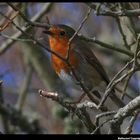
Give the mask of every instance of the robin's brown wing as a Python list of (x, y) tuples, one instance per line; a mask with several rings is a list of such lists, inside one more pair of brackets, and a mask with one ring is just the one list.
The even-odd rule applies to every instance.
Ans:
[(74, 47), (71, 48), (75, 48), (73, 50), (80, 55), (81, 55), (82, 58), (86, 60), (86, 62), (92, 66), (100, 75), (102, 78), (106, 83), (107, 84), (108, 84), (110, 80), (109, 79), (103, 67), (96, 57), (87, 44), (88, 43), (83, 42), (85, 41), (82, 41), (74, 43), (75, 44)]
[[(80, 55), (82, 59), (85, 59), (87, 63), (91, 65), (100, 75), (104, 81), (108, 84), (110, 81), (103, 67), (96, 57), (87, 44), (88, 43), (86, 43), (83, 41), (77, 42), (77, 40), (75, 44), (75, 42), (71, 44), (73, 44), (72, 50), (73, 50)], [(115, 92), (113, 88), (112, 90), (112, 94), (110, 96), (113, 101), (120, 107), (123, 107), (124, 105), (124, 104), (115, 94)]]

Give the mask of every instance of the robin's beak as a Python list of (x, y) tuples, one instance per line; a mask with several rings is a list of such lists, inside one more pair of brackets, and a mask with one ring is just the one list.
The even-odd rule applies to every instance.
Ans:
[(48, 30), (46, 30), (44, 31), (42, 32), (51, 36), (55, 34), (54, 33)]

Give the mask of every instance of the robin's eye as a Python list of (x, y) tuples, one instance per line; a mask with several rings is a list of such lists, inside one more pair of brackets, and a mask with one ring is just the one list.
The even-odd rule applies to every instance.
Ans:
[(61, 31), (60, 34), (62, 36), (66, 35), (65, 34), (65, 31)]

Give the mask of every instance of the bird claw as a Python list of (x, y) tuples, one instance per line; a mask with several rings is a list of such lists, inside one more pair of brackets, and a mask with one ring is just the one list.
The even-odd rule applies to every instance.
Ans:
[(71, 104), (75, 104), (75, 105), (81, 102), (81, 101), (84, 97), (84, 96), (87, 94), (83, 93), (78, 100), (74, 101), (66, 101), (65, 103)]

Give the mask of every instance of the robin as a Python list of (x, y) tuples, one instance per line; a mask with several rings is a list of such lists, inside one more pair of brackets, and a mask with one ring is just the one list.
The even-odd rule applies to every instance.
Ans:
[[(100, 86), (100, 85), (105, 84), (103, 85), (108, 85), (110, 81), (103, 67), (96, 57), (93, 52), (89, 47), (89, 44), (83, 40), (81, 40), (79, 36), (75, 34), (75, 36), (70, 43), (69, 45), (69, 42), (70, 38), (74, 35), (75, 31), (75, 30), (70, 27), (66, 25), (58, 24), (60, 25), (53, 25), (47, 30), (43, 31), (44, 33), (48, 35), (50, 47), (51, 50), (59, 55), (65, 59), (66, 58), (68, 54), (68, 49), (69, 51), (69, 56), (68, 60), (70, 64), (73, 68), (78, 78), (88, 90), (90, 92), (94, 94), (94, 95), (97, 99), (101, 99)], [(60, 58), (54, 54), (51, 54), (51, 62), (53, 67), (55, 71), (62, 80), (67, 81), (70, 79), (74, 82), (75, 81), (75, 77), (74, 77), (71, 69), (67, 63)], [(124, 106), (123, 102), (116, 96), (114, 91), (113, 91), (110, 96), (113, 101), (114, 102), (115, 102), (117, 106), (122, 107)], [(77, 85), (77, 89), (81, 86)], [(81, 97), (79, 101), (82, 99)]]

